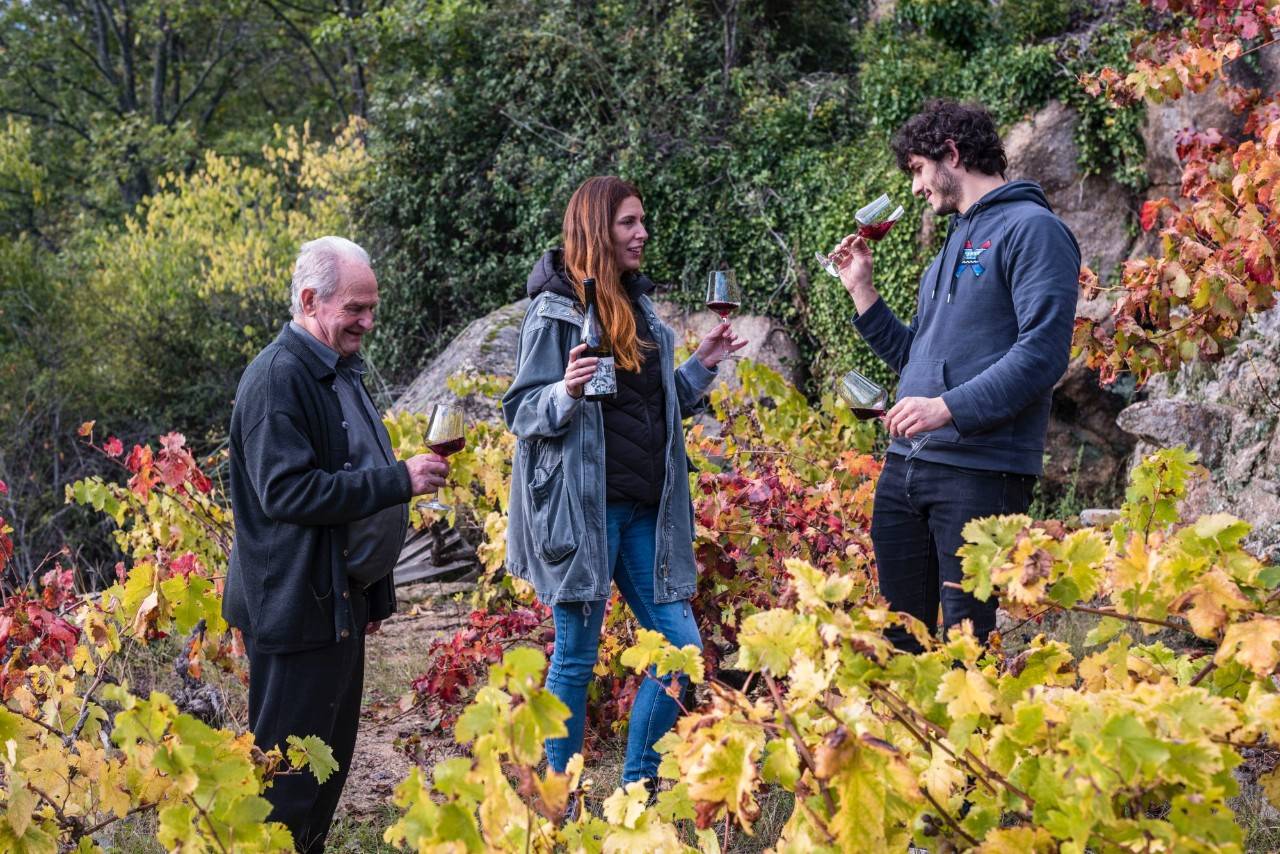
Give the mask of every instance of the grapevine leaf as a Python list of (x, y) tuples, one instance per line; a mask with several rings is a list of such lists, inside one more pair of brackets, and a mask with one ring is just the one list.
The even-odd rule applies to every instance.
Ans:
[(309, 768), (319, 783), (324, 784), (339, 767), (333, 755), (332, 749), (318, 737), (313, 735), (302, 737), (290, 735), (287, 740), (288, 745), (287, 756), (291, 766), (296, 769)]
[(1280, 662), (1280, 619), (1269, 617), (1257, 617), (1251, 620), (1234, 623), (1227, 627), (1222, 643), (1215, 657), (1215, 662), (1222, 666), (1235, 658), (1260, 678), (1268, 677)]
[(765, 745), (765, 757), (762, 769), (762, 775), (765, 782), (778, 785), (789, 791), (793, 791), (800, 775), (799, 757), (794, 744), (790, 739), (772, 739)]

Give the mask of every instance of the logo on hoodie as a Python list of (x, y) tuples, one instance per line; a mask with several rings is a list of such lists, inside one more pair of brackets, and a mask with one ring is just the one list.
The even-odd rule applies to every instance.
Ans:
[(960, 278), (966, 268), (972, 268), (975, 276), (979, 277), (985, 272), (985, 268), (980, 261), (981, 255), (991, 247), (991, 240), (985, 240), (979, 248), (973, 248), (972, 241), (966, 240), (964, 245), (962, 258), (960, 264), (955, 273), (955, 278)]

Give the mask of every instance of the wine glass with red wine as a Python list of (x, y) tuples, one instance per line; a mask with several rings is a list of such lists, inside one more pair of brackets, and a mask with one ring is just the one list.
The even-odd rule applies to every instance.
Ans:
[[(882, 195), (855, 213), (859, 236), (866, 240), (874, 242), (883, 239), (896, 222), (903, 216), (904, 208), (900, 205), (894, 207), (888, 193)], [(848, 262), (849, 254), (847, 250), (834, 252), (827, 256), (820, 252), (815, 253), (815, 257), (825, 270), (833, 277), (839, 277), (839, 270)]]
[(838, 393), (850, 407), (853, 413), (858, 419), (865, 420), (883, 416), (887, 410), (888, 392), (886, 388), (863, 375), (855, 370), (851, 370), (841, 379), (838, 388)]
[(741, 290), (733, 270), (728, 268), (714, 271), (709, 274), (706, 295), (706, 306), (718, 315), (723, 323), (733, 312), (738, 309), (741, 303)]
[[(465, 447), (464, 414), (460, 407), (448, 404), (435, 404), (429, 422), (425, 440), (428, 447), (433, 453), (445, 458), (460, 451)], [(419, 510), (449, 511), (453, 507), (443, 504), (434, 498), (429, 501), (420, 502), (416, 505)]]

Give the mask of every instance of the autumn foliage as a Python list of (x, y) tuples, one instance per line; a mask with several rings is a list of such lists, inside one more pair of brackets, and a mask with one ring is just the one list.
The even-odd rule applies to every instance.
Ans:
[(1081, 317), (1077, 322), (1074, 345), (1108, 382), (1127, 370), (1141, 381), (1199, 359), (1218, 360), (1246, 319), (1275, 305), (1277, 249), (1280, 244), (1280, 218), (1273, 191), (1280, 173), (1280, 93), (1243, 88), (1227, 79), (1230, 65), (1271, 44), (1280, 21), (1280, 3), (1227, 0), (1176, 2), (1157, 0), (1155, 9), (1177, 14), (1178, 27), (1156, 33), (1135, 47), (1136, 69), (1125, 76), (1106, 68), (1082, 81), (1089, 91), (1121, 105), (1144, 99), (1156, 103), (1206, 91), (1216, 83), (1235, 112), (1246, 114), (1241, 140), (1227, 139), (1219, 129), (1184, 129), (1175, 142), (1184, 166), (1180, 199), (1159, 198), (1144, 202), (1140, 217), (1142, 229), (1159, 234), (1159, 254), (1125, 262), (1118, 284), (1103, 288), (1091, 271), (1082, 278), (1089, 296), (1105, 290), (1114, 300), (1108, 323)]

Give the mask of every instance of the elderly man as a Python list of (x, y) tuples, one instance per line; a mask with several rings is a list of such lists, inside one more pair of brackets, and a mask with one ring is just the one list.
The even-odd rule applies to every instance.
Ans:
[(363, 688), (364, 641), (394, 609), (393, 569), (406, 532), (409, 499), (441, 487), (448, 468), (442, 457), (426, 454), (397, 463), (386, 431), (362, 382), (363, 363), (358, 354), (364, 336), (372, 330), (379, 289), (367, 254), (356, 244), (338, 237), (322, 237), (301, 247), (292, 279), (292, 320), (249, 366), (239, 384), (230, 427), (230, 483), (236, 530), (222, 609), (227, 621), (241, 630), (250, 662), (249, 724), (261, 748), (286, 745), (287, 736), (318, 736), (331, 747), (340, 769), (321, 786), (311, 774), (281, 775), (266, 794), (273, 807), (271, 818), (287, 824), (299, 851), (322, 851), (354, 750)]

